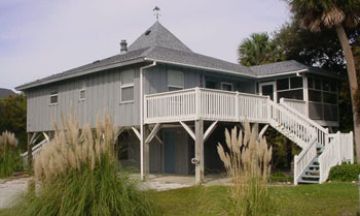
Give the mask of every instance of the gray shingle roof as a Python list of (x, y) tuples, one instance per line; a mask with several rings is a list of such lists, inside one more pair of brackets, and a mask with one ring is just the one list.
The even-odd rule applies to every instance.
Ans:
[(0, 89), (0, 99), (2, 99), (12, 95), (16, 95), (16, 93), (9, 89), (1, 88)]
[(283, 73), (287, 72), (291, 72), (303, 70), (308, 69), (308, 67), (296, 61), (292, 60), (288, 61), (286, 61), (268, 64), (261, 65), (255, 66), (250, 67), (250, 68), (257, 76), (261, 76), (274, 75)]
[(157, 21), (129, 46), (128, 50), (130, 51), (151, 47), (155, 47), (159, 46), (167, 48), (181, 51), (186, 52), (193, 52), (182, 42), (173, 34)]
[(155, 47), (148, 52), (147, 58), (158, 61), (161, 61), (197, 67), (200, 67), (215, 70), (223, 71), (232, 72), (236, 74), (248, 76), (255, 76), (250, 69), (246, 67), (239, 64), (236, 64), (214, 58), (192, 52), (190, 53), (177, 50), (160, 47)]
[(224, 72), (251, 77), (277, 76), (278, 75), (285, 72), (294, 72), (307, 69), (309, 71), (311, 68), (299, 63), (295, 61), (287, 61), (251, 67), (247, 67), (203, 55), (193, 52), (175, 36), (157, 21), (152, 26), (129, 46), (127, 53), (117, 55), (88, 64), (60, 73), (49, 76), (20, 86), (15, 89), (20, 90), (24, 90), (42, 85), (88, 74), (135, 63), (154, 60), (168, 63), (200, 68), (222, 72)]

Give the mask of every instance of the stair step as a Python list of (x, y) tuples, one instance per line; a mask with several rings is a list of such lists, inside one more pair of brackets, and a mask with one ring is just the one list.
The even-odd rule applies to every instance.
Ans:
[(318, 171), (319, 170), (319, 166), (317, 165), (310, 165), (308, 168), (309, 171), (313, 171), (317, 170)]
[(317, 180), (302, 180), (302, 179), (298, 181), (298, 183), (303, 184), (317, 184), (320, 182)]
[(306, 175), (302, 175), (301, 178), (303, 180), (319, 180), (319, 176), (308, 175), (304, 174)]
[(307, 175), (319, 177), (320, 173), (317, 169), (317, 171), (310, 170), (306, 170), (308, 171), (305, 171), (305, 175)]

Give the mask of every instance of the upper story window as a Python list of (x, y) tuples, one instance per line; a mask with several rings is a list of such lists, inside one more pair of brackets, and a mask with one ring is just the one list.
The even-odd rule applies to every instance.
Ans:
[(86, 98), (86, 89), (81, 89), (79, 92), (79, 100), (85, 100)]
[(125, 71), (120, 74), (121, 79), (120, 96), (121, 97), (120, 100), (122, 102), (133, 102), (134, 100), (134, 71), (132, 70), (128, 70), (130, 71)]
[(309, 97), (309, 101), (318, 102), (328, 103), (331, 104), (335, 104), (337, 103), (338, 93), (337, 95), (338, 88), (337, 83), (336, 81), (331, 79), (314, 77), (310, 76), (308, 79)]
[(54, 91), (50, 93), (50, 104), (57, 104), (58, 102), (58, 92), (56, 91)]
[(285, 78), (276, 80), (276, 84), (277, 98), (279, 100), (282, 98), (287, 98), (292, 99), (303, 100), (303, 77), (291, 77), (289, 78)]
[(172, 91), (184, 89), (184, 73), (182, 71), (178, 71), (170, 70), (168, 72), (168, 87), (169, 91)]
[(225, 82), (221, 82), (221, 89), (227, 91), (233, 91), (234, 89), (233, 84), (231, 83)]

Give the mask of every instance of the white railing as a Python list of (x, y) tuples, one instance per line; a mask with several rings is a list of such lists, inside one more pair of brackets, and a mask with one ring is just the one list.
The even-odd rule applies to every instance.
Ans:
[(313, 161), (316, 158), (317, 154), (316, 143), (316, 139), (313, 139), (311, 143), (308, 148), (303, 150), (299, 155), (295, 155), (294, 160), (294, 184), (297, 185), (300, 177), (307, 168)]
[(344, 162), (348, 162), (353, 163), (354, 161), (353, 154), (354, 156), (353, 147), (353, 136), (352, 132), (345, 134), (339, 133), (329, 135), (330, 141), (328, 145), (327, 145), (322, 153), (319, 157), (320, 173), (320, 184), (326, 181), (328, 177), (331, 168)]
[(329, 135), (328, 129), (326, 129), (316, 122), (314, 121), (302, 114), (292, 108), (287, 104), (283, 102), (280, 102), (281, 106), (290, 111), (304, 122), (306, 122), (307, 127), (313, 128), (315, 131), (315, 132), (317, 139), (317, 143), (322, 146), (328, 145), (329, 140), (328, 134)]
[(309, 116), (307, 114), (307, 111), (306, 102), (302, 100), (290, 99), (285, 98), (281, 98), (280, 101), (280, 103), (284, 103), (293, 109), (302, 114), (305, 116)]
[[(32, 153), (32, 157), (35, 158), (39, 155), (42, 147), (48, 143), (50, 142), (46, 139), (45, 139), (43, 140), (39, 143), (33, 147), (32, 147), (31, 151)], [(24, 164), (28, 163), (27, 162), (28, 152), (25, 152), (21, 154), (20, 155), (22, 159)]]
[(277, 128), (279, 132), (281, 132), (291, 140), (298, 144), (301, 148), (305, 149), (309, 147), (311, 140), (315, 138), (315, 130), (307, 120), (302, 116), (297, 114), (297, 112), (292, 109), (288, 109), (287, 107), (283, 106), (272, 101), (267, 101), (270, 105), (270, 119), (271, 119), (270, 123), (273, 127)]
[(242, 93), (218, 90), (197, 88), (183, 90), (147, 95), (145, 95), (144, 102), (144, 119), (145, 123), (170, 122), (179, 121), (196, 120), (194, 119), (229, 121), (242, 121), (246, 120), (252, 122), (268, 122), (268, 97)]
[(144, 106), (144, 119), (145, 123), (171, 122), (182, 120), (180, 121), (184, 121), (191, 120), (196, 118), (197, 111), (196, 106), (196, 93), (195, 89), (187, 89), (185, 90), (175, 91), (156, 94), (149, 95), (145, 95)]

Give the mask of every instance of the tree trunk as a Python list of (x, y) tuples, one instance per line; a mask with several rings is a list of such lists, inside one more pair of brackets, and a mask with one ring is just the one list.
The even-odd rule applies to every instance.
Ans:
[(348, 78), (349, 82), (351, 99), (353, 115), (354, 133), (354, 138), (356, 149), (356, 159), (357, 163), (360, 163), (360, 126), (357, 111), (355, 99), (355, 95), (356, 95), (358, 89), (358, 85), (355, 64), (353, 55), (349, 42), (349, 40), (342, 25), (337, 25), (336, 28), (337, 35), (339, 39), (345, 58), (346, 62)]

